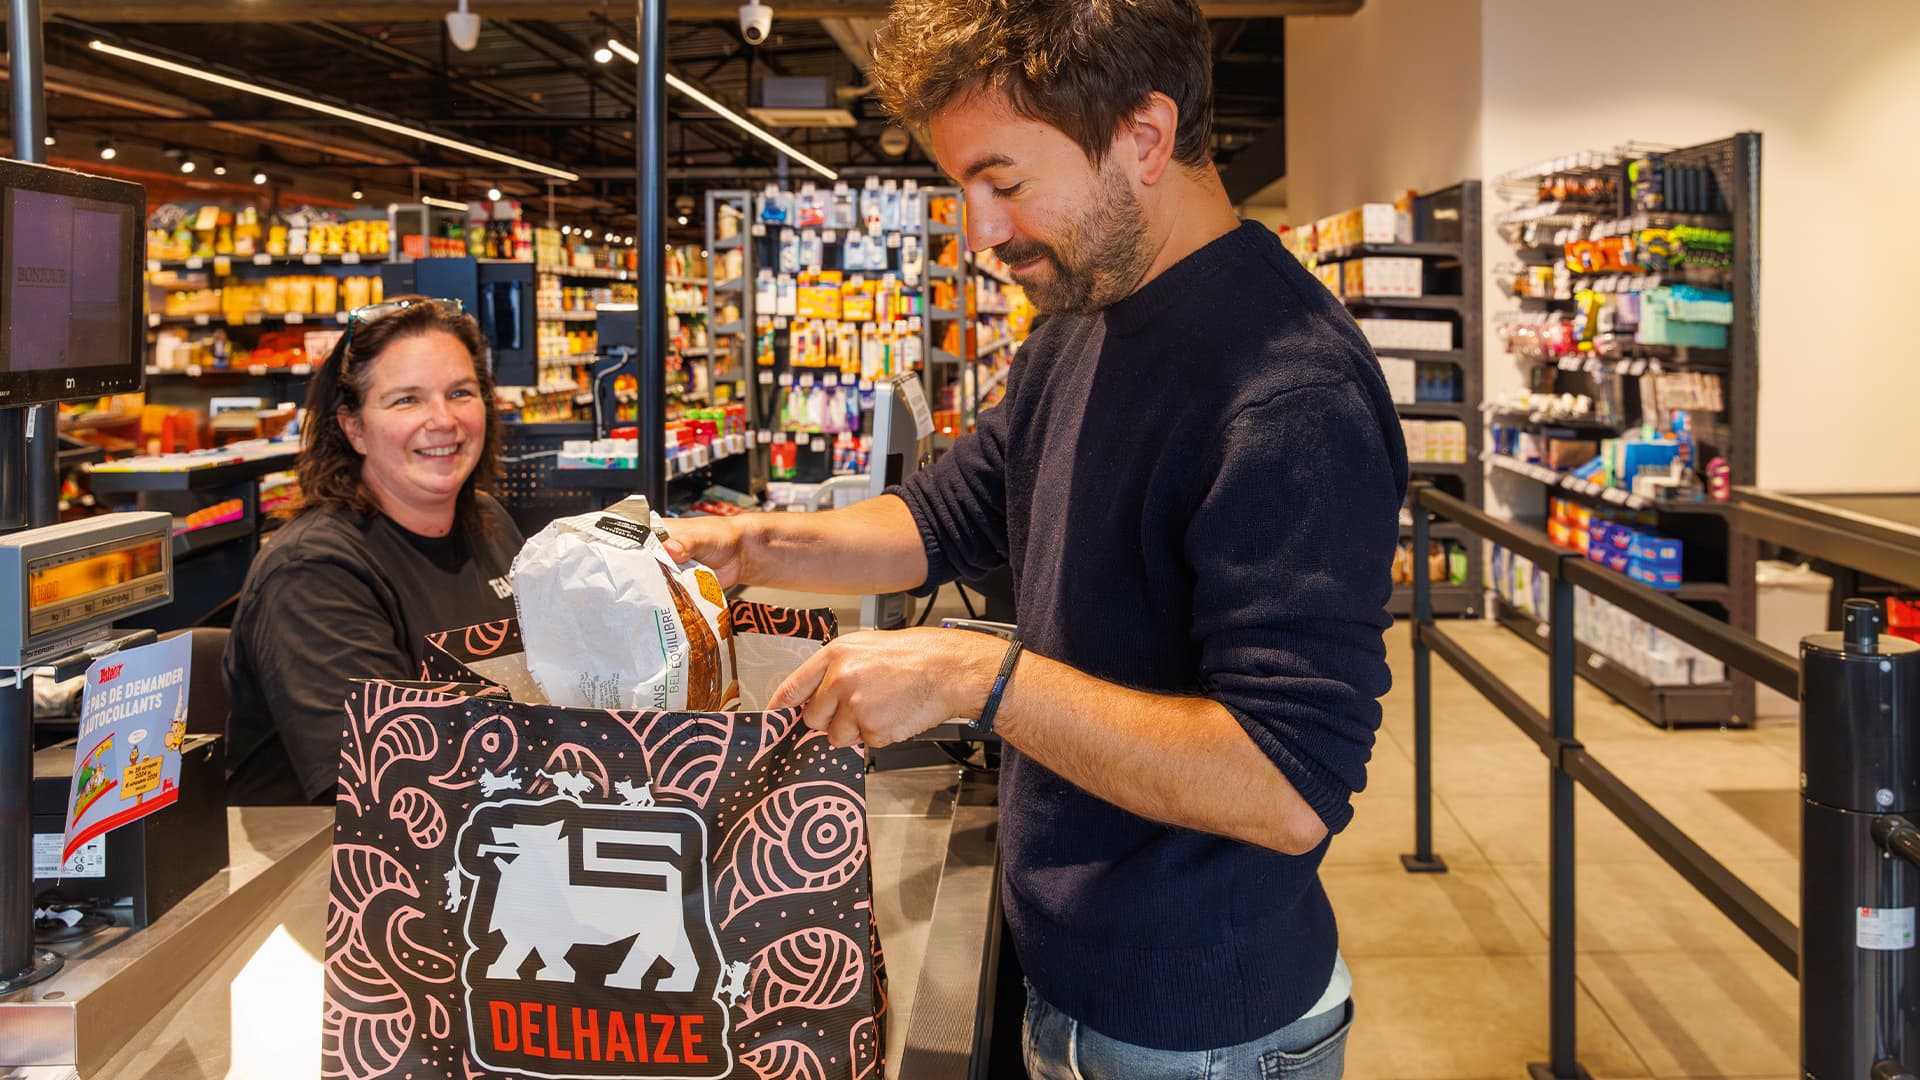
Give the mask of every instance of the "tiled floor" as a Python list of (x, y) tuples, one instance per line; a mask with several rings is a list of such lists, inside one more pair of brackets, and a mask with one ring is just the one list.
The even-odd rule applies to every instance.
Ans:
[[(1353, 1080), (1464, 1080), (1524, 1076), (1526, 1063), (1545, 1060), (1547, 1048), (1547, 766), (1535, 746), (1438, 659), (1434, 660), (1435, 847), (1452, 868), (1446, 875), (1408, 875), (1397, 862), (1412, 840), (1411, 665), (1406, 629), (1400, 625), (1387, 639), (1395, 675), (1367, 791), (1358, 797), (1355, 823), (1334, 842), (1322, 874), (1341, 920), (1342, 946), (1355, 976), (1358, 1019), (1349, 1043), (1347, 1076)], [(1797, 984), (1591, 797), (1578, 795), (1579, 1058), (1595, 1078), (1787, 1078), (1797, 1074)], [(1590, 752), (1790, 918), (1797, 918), (1797, 737), (1791, 724), (1754, 731), (1662, 732), (1583, 682), (1576, 700), (1577, 732)], [(1543, 653), (1492, 624), (1449, 623), (1447, 628), (1484, 663), (1544, 708), (1547, 672)]]
[[(1348, 1080), (1484, 1080), (1525, 1077), (1527, 1063), (1547, 1059), (1547, 764), (1537, 748), (1441, 661), (1434, 659), (1434, 845), (1451, 867), (1446, 875), (1408, 875), (1398, 861), (1412, 841), (1412, 680), (1408, 637), (1402, 624), (1387, 637), (1395, 687), (1383, 703), (1383, 727), (1353, 825), (1333, 842), (1322, 873), (1340, 920), (1343, 951), (1354, 974), (1358, 1018), (1348, 1048)], [(1596, 1080), (1647, 1078), (1786, 1080), (1797, 1075), (1797, 983), (1585, 792), (1577, 795), (1579, 999), (1579, 1058)], [(1797, 731), (1791, 723), (1749, 731), (1661, 731), (1583, 681), (1576, 696), (1577, 733), (1591, 753), (1791, 919), (1797, 919)], [(1544, 653), (1496, 625), (1449, 622), (1446, 627), (1483, 662), (1545, 709), (1548, 676)], [(755, 589), (764, 602), (840, 607), (845, 627), (857, 626), (857, 610), (842, 599)], [(964, 614), (949, 589), (940, 595), (935, 616)]]

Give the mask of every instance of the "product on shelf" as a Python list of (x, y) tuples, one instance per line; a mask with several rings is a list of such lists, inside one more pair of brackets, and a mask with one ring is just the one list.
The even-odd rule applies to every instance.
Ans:
[(1452, 420), (1434, 421), (1402, 418), (1401, 422), (1409, 464), (1462, 464), (1467, 461), (1466, 426), (1464, 422)]
[(1409, 317), (1374, 316), (1356, 320), (1359, 328), (1376, 350), (1400, 349), (1426, 351), (1448, 351), (1454, 347), (1454, 327), (1450, 322)]
[[(1607, 660), (1625, 667), (1656, 686), (1715, 685), (1726, 682), (1726, 665), (1635, 616), (1581, 589), (1574, 589), (1574, 631), (1575, 639)], [(1545, 572), (1520, 555), (1496, 545), (1492, 550), (1488, 571), (1496, 594), (1506, 605), (1535, 619), (1545, 619), (1550, 596), (1550, 582)]]

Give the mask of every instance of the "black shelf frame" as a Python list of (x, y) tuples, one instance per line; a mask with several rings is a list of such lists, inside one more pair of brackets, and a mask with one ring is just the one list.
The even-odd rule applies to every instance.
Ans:
[[(1736, 692), (1734, 684), (1658, 686), (1606, 655), (1575, 641), (1576, 670), (1586, 681), (1665, 729), (1724, 726)], [(1546, 623), (1505, 601), (1495, 598), (1495, 620), (1545, 653), (1552, 653)]]
[[(1697, 368), (1722, 375), (1726, 409), (1720, 416), (1728, 438), (1717, 448), (1729, 465), (1734, 486), (1754, 484), (1757, 461), (1761, 136), (1753, 132), (1741, 132), (1720, 140), (1662, 153), (1667, 163), (1710, 169), (1727, 204), (1727, 213), (1709, 215), (1656, 212), (1646, 216), (1649, 227), (1681, 222), (1728, 229), (1733, 235), (1732, 261), (1726, 276), (1735, 309), (1727, 349), (1625, 344), (1620, 357), (1601, 357), (1605, 363), (1653, 356), (1669, 369)], [(1655, 512), (1662, 528), (1682, 537), (1691, 554), (1709, 546), (1725, 580), (1693, 583), (1682, 589), (1678, 598), (1717, 605), (1731, 626), (1751, 636), (1756, 628), (1757, 594), (1754, 576), (1759, 547), (1757, 539), (1729, 526), (1728, 504), (1669, 501), (1607, 495), (1577, 479), (1536, 476), (1522, 464), (1488, 454), (1490, 474), (1518, 477), (1516, 492), (1532, 489), (1612, 512)], [(1623, 158), (1589, 170), (1609, 172), (1617, 178), (1615, 203), (1556, 215), (1551, 220), (1571, 222), (1577, 217), (1633, 218), (1627, 160)], [(1755, 683), (1750, 676), (1732, 671), (1722, 714), (1712, 721), (1716, 726), (1747, 727), (1754, 723)], [(1614, 695), (1659, 725), (1673, 712), (1665, 702), (1672, 694), (1628, 693)], [(1543, 250), (1536, 244), (1520, 244), (1513, 230), (1501, 229), (1523, 262)], [(1518, 503), (1525, 514), (1533, 497), (1524, 495)], [(1546, 419), (1541, 427), (1561, 427)]]
[[(1439, 317), (1456, 328), (1455, 348), (1432, 350), (1375, 347), (1375, 353), (1382, 357), (1453, 366), (1457, 373), (1462, 395), (1460, 401), (1395, 403), (1396, 413), (1404, 420), (1456, 420), (1465, 424), (1468, 463), (1409, 462), (1414, 479), (1443, 477), (1460, 482), (1462, 498), (1476, 508), (1484, 505), (1485, 473), (1474, 459), (1485, 439), (1483, 412), (1484, 379), (1481, 361), (1484, 339), (1482, 308), (1486, 272), (1482, 249), (1482, 183), (1478, 180), (1463, 180), (1459, 184), (1416, 196), (1416, 229), (1426, 224), (1421, 207), (1438, 201), (1460, 206), (1459, 241), (1420, 239), (1410, 243), (1360, 244), (1316, 254), (1316, 263), (1337, 263), (1360, 257), (1418, 257), (1426, 268), (1459, 266), (1460, 292), (1409, 298), (1342, 297), (1343, 303), (1358, 316), (1370, 310), (1401, 310)], [(1436, 585), (1432, 591), (1435, 614), (1450, 616), (1476, 616), (1484, 604), (1484, 572), (1481, 545), (1462, 528), (1435, 528), (1432, 539), (1451, 539), (1468, 549), (1467, 582), (1461, 585)], [(1395, 588), (1389, 609), (1397, 618), (1412, 615), (1412, 588), (1403, 586)], [(1411, 526), (1401, 526), (1402, 539), (1411, 539)]]

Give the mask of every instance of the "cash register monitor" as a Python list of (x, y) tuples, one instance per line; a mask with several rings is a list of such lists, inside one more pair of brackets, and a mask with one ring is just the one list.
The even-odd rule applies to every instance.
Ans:
[(146, 203), (142, 185), (45, 166), (0, 159), (0, 407), (42, 404), (139, 390), (143, 381), (141, 309)]
[[(869, 497), (878, 497), (889, 487), (903, 482), (926, 463), (931, 454), (932, 419), (919, 375), (911, 373), (876, 379), (870, 461)], [(907, 625), (907, 598), (904, 593), (862, 597), (861, 624), (865, 628), (890, 629)]]

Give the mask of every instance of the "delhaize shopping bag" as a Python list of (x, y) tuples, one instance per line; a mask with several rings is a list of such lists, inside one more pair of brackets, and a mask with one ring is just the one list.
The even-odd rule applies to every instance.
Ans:
[[(833, 748), (788, 711), (683, 712), (547, 706), (527, 669), (518, 626), (510, 620), (435, 636), (445, 661), (430, 663), (423, 682), (359, 682), (347, 700), (326, 945), (323, 1075), (342, 1078), (620, 1077), (878, 1080), (883, 1068), (884, 971), (872, 912), (862, 754)], [(831, 613), (789, 611), (733, 601), (721, 621), (734, 649), (728, 666), (748, 709), (759, 708), (780, 680), (835, 632)]]

